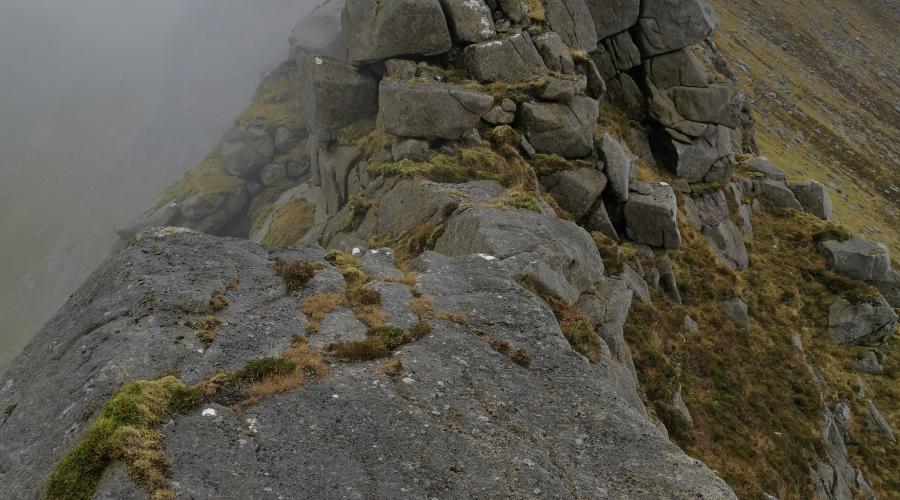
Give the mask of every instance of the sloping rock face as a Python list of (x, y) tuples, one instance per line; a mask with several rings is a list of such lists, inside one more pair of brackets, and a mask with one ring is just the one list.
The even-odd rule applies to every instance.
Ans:
[[(239, 415), (212, 403), (178, 415), (162, 427), (175, 496), (245, 498), (275, 494), (287, 497), (315, 496), (327, 491), (383, 497), (428, 496), (528, 496), (539, 490), (549, 496), (604, 496), (621, 492), (639, 496), (734, 498), (727, 486), (704, 466), (684, 455), (646, 418), (626, 368), (610, 357), (593, 365), (571, 350), (548, 306), (516, 282), (501, 261), (476, 255), (451, 257), (428, 252), (412, 263), (416, 289), (440, 311), (467, 315), (470, 327), (442, 319), (434, 322), (432, 333), (396, 351), (391, 358), (410, 368), (400, 379), (385, 374), (375, 362), (331, 365), (329, 374), (293, 390), (263, 398)], [(196, 382), (219, 370), (234, 371), (252, 360), (278, 354), (298, 334), (315, 338), (296, 301), (333, 289), (321, 278), (333, 271), (318, 246), (272, 254), (249, 242), (171, 228), (151, 230), (97, 270), (26, 350), (3, 380), (0, 403), (17, 405), (0, 429), (0, 494), (6, 498), (37, 498), (48, 474), (115, 388), (128, 381), (178, 372), (186, 383)], [(215, 342), (205, 350), (185, 322), (207, 312), (210, 297), (217, 292), (227, 300)], [(269, 260), (276, 257), (320, 264), (315, 278), (290, 293)], [(516, 365), (468, 329), (473, 327), (531, 354), (530, 368)], [(121, 473), (102, 482), (99, 498), (135, 489)], [(385, 308), (408, 307), (389, 298)], [(378, 261), (388, 276), (392, 264)], [(448, 481), (449, 469), (462, 477)]]

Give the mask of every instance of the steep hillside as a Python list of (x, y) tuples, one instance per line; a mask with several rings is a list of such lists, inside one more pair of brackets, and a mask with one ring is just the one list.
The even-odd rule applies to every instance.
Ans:
[[(829, 178), (817, 182), (770, 139), (785, 106), (766, 110), (741, 91), (731, 68), (748, 65), (728, 51), (740, 37), (710, 42), (719, 18), (704, 0), (381, 0), (329, 0), (310, 13), (292, 32), (290, 57), (266, 75), (251, 103), (202, 162), (162, 194), (155, 206), (119, 233), (118, 253), (97, 271), (21, 355), (0, 384), (0, 496), (66, 498), (171, 497), (576, 498), (763, 498), (842, 500), (897, 497), (900, 465), (900, 347), (896, 339), (900, 298), (900, 268), (886, 245), (851, 232), (841, 223), (842, 203)], [(883, 152), (897, 146), (882, 134)]]
[(900, 72), (896, 61), (900, 50), (900, 39), (897, 35), (900, 18), (900, 4), (892, 0), (865, 1), (841, 0), (735, 0), (711, 0), (721, 17), (721, 25), (713, 39), (733, 65), (741, 89), (750, 96), (757, 112), (758, 126), (757, 137), (761, 154), (768, 156), (794, 177), (823, 180), (833, 192), (837, 219), (853, 230), (885, 242), (895, 254), (900, 253), (900, 143)]

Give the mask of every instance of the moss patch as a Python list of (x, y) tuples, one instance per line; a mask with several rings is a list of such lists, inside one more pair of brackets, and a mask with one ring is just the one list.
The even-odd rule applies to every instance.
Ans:
[(268, 248), (283, 248), (297, 244), (315, 224), (316, 206), (301, 198), (296, 198), (275, 209), (267, 232), (261, 241), (262, 245)]
[(51, 474), (46, 486), (47, 499), (90, 498), (99, 482), (106, 467), (117, 459), (127, 463), (130, 478), (149, 491), (153, 498), (175, 498), (164, 479), (171, 465), (163, 452), (162, 435), (158, 428), (171, 416), (173, 395), (184, 387), (178, 379), (170, 376), (154, 381), (139, 381), (128, 384), (116, 392), (91, 425), (78, 443), (63, 459)]
[(204, 160), (196, 167), (185, 174), (183, 178), (167, 189), (160, 198), (155, 207), (158, 208), (168, 203), (179, 203), (194, 195), (211, 198), (220, 195), (230, 193), (244, 186), (245, 181), (237, 177), (229, 175), (225, 170), (221, 160), (221, 146), (216, 146)]

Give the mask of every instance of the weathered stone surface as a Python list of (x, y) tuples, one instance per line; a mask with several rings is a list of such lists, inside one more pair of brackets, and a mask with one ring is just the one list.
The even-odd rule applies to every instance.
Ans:
[(735, 270), (743, 270), (749, 266), (749, 258), (741, 233), (730, 217), (730, 212), (724, 191), (720, 190), (715, 190), (693, 200), (698, 215), (701, 222), (701, 232), (710, 243), (718, 256), (725, 264)]
[(348, 186), (348, 180), (351, 171), (356, 165), (362, 154), (361, 150), (354, 146), (342, 146), (335, 143), (326, 145), (318, 144), (311, 144), (309, 149), (311, 168), (318, 172), (321, 189), (325, 198), (328, 214), (334, 214), (349, 201)]
[(156, 209), (149, 211), (130, 223), (124, 228), (116, 230), (116, 234), (123, 240), (128, 241), (136, 234), (150, 227), (164, 227), (170, 225), (180, 214), (180, 206), (176, 203), (167, 203)]
[(587, 87), (587, 81), (586, 77), (580, 75), (576, 77), (544, 77), (546, 84), (540, 94), (540, 99), (547, 101), (569, 103), (576, 95), (580, 95)]
[(439, 0), (387, 0), (376, 2), (369, 0), (347, 0), (342, 16), (342, 28), (346, 41), (350, 61), (354, 64), (364, 64), (401, 55), (417, 55), (422, 56), (439, 54), (448, 51), (452, 44), (448, 26)]
[(893, 334), (899, 318), (891, 306), (882, 298), (877, 302), (852, 303), (843, 298), (837, 298), (831, 305), (829, 309), (829, 332), (835, 340), (846, 345), (875, 347), (884, 345)]
[(292, 150), (296, 145), (300, 143), (301, 133), (293, 131), (285, 126), (281, 126), (276, 129), (273, 139), (275, 149), (278, 154), (286, 154)]
[(547, 74), (547, 68), (527, 32), (511, 36), (507, 39), (480, 43), (467, 46), (463, 53), (467, 72), (472, 79), (484, 82), (504, 81), (509, 82), (516, 82), (528, 80)]
[(395, 77), (397, 79), (410, 79), (416, 77), (419, 69), (417, 63), (411, 60), (393, 58), (395, 59), (389, 59), (384, 62), (386, 74), (385, 76)]
[(448, 255), (484, 254), (501, 260), (516, 279), (527, 280), (544, 292), (573, 304), (577, 301), (580, 295), (603, 276), (603, 265), (602, 260), (591, 238), (583, 229), (568, 221), (528, 211), (512, 211), (489, 208), (471, 208), (459, 211), (449, 219), (444, 233), (436, 243), (435, 251)]
[(679, 114), (688, 120), (697, 122), (718, 124), (731, 128), (735, 128), (740, 124), (740, 120), (744, 97), (733, 85), (716, 84), (705, 87), (692, 87), (680, 86), (672, 87), (667, 91)]
[(628, 31), (624, 31), (606, 39), (601, 42), (609, 56), (610, 62), (614, 67), (617, 72), (626, 71), (641, 64), (641, 55), (639, 50), (632, 39)]
[(689, 426), (693, 426), (693, 419), (688, 407), (684, 401), (682, 393), (682, 386), (679, 384), (677, 389), (672, 397), (672, 405)]
[(792, 192), (784, 182), (769, 179), (765, 179), (756, 183), (756, 189), (762, 199), (766, 200), (776, 206), (784, 208), (791, 208), (799, 211), (803, 211), (803, 208)]
[(531, 23), (528, 15), (528, 8), (522, 0), (500, 0), (496, 2), (500, 8), (513, 24), (517, 24), (523, 27), (526, 27)]
[(267, 132), (263, 120), (257, 120), (246, 126), (236, 124), (224, 134), (222, 141), (222, 162), (225, 169), (230, 175), (245, 178), (253, 177), (263, 165), (271, 159), (275, 152), (273, 139)]
[(891, 305), (896, 308), (900, 308), (900, 272), (895, 269), (891, 269), (885, 278), (879, 279), (871, 282), (882, 294)]
[(319, 331), (309, 336), (310, 347), (317, 350), (324, 350), (328, 345), (341, 342), (353, 341), (357, 341), (365, 339), (368, 328), (360, 321), (355, 316), (351, 310), (341, 307), (325, 315), (320, 323)]
[(481, 118), (493, 106), (493, 98), (489, 95), (462, 89), (452, 85), (423, 81), (410, 82), (385, 79), (380, 83), (378, 116), (377, 123), (381, 129), (391, 134), (409, 137), (457, 139), (476, 126)]
[[(354, 122), (372, 118), (377, 111), (377, 84), (374, 79), (351, 66), (317, 56), (309, 56), (304, 61), (301, 79), (301, 98), (310, 134), (324, 141), (334, 140), (339, 129)], [(353, 103), (352, 107), (346, 104)]]
[[(500, 106), (495, 106), (483, 116), (483, 120), (488, 123), (494, 125), (501, 125), (514, 123), (515, 117), (515, 111), (506, 111)], [(513, 110), (515, 110), (514, 106)]]
[(631, 351), (624, 337), (624, 327), (631, 305), (633, 293), (622, 280), (607, 277), (596, 285), (596, 292), (583, 294), (576, 304), (576, 308), (585, 315), (601, 338), (609, 348), (613, 357), (627, 368), (633, 375), (637, 385), (637, 377)]
[(456, 40), (471, 43), (482, 42), (497, 37), (491, 11), (483, 0), (440, 0), (442, 6), (447, 17), (447, 21)]
[(728, 128), (723, 126), (709, 126), (703, 136), (692, 139), (687, 143), (674, 140), (662, 131), (656, 131), (653, 136), (654, 153), (657, 157), (657, 162), (663, 165), (667, 165), (676, 175), (691, 183), (706, 182), (717, 182), (725, 180), (731, 176), (734, 164)]
[(872, 375), (879, 375), (883, 373), (883, 368), (875, 352), (873, 351), (865, 351), (854, 363), (854, 368), (860, 372)]
[(341, 15), (345, 6), (345, 0), (327, 0), (311, 11), (293, 30), (289, 39), (292, 57), (304, 60), (306, 56), (315, 55), (347, 63), (347, 50), (341, 25)]
[(608, 237), (615, 241), (619, 241), (619, 236), (611, 220), (605, 205), (601, 199), (596, 202), (594, 207), (584, 222), (585, 228), (590, 231), (598, 231)]
[(741, 329), (745, 330), (749, 329), (749, 317), (747, 304), (739, 297), (735, 297), (722, 303), (722, 307), (725, 314), (733, 323)]
[(678, 249), (681, 244), (681, 236), (676, 222), (677, 202), (674, 192), (669, 184), (663, 183), (650, 184), (651, 194), (631, 193), (624, 209), (624, 214), (627, 236), (634, 241), (655, 247), (670, 249)]
[(707, 83), (707, 75), (701, 63), (687, 50), (678, 50), (645, 60), (644, 65), (647, 77), (657, 88), (663, 91), (675, 86), (692, 87), (705, 87)]
[(784, 171), (779, 168), (766, 158), (758, 156), (746, 160), (741, 163), (742, 166), (752, 171), (762, 174), (765, 178), (777, 181), (786, 181), (786, 176)]
[(715, 13), (705, 0), (645, 0), (642, 5), (638, 27), (638, 42), (645, 57), (669, 52), (699, 43), (708, 37), (719, 23)]
[[(282, 193), (274, 203), (272, 211), (262, 220), (254, 221), (250, 229), (249, 239), (256, 243), (261, 243), (269, 233), (275, 218), (279, 216), (279, 209), (288, 204), (295, 204), (308, 205), (310, 216), (307, 224), (299, 223), (295, 226), (299, 231), (306, 225), (307, 230), (312, 228), (316, 224), (323, 222), (328, 212), (327, 202), (323, 190), (312, 186), (308, 183), (303, 183)], [(300, 241), (305, 234), (301, 232), (296, 234), (295, 241)]]
[(593, 51), (598, 43), (597, 32), (590, 12), (584, 0), (544, 0), (544, 6), (546, 18), (552, 30), (559, 34), (565, 44), (577, 50)]
[(821, 243), (820, 250), (825, 256), (830, 268), (839, 273), (862, 280), (880, 281), (889, 279), (891, 268), (890, 250), (883, 244), (863, 237), (858, 234), (850, 239), (842, 242), (831, 240)]
[(528, 102), (521, 105), (519, 111), (519, 122), (529, 142), (538, 152), (558, 154), (568, 158), (586, 157), (592, 153), (596, 122), (599, 114), (599, 104), (593, 99), (577, 95), (568, 104), (554, 103)]
[(535, 47), (541, 56), (547, 69), (566, 74), (574, 74), (575, 70), (575, 65), (568, 48), (563, 42), (558, 34), (554, 32), (548, 32), (534, 37), (533, 42)]
[(632, 291), (634, 298), (642, 302), (651, 303), (651, 297), (648, 283), (646, 281), (636, 270), (629, 265), (624, 264), (622, 273), (618, 278), (624, 281), (628, 289)]
[(688, 315), (685, 315), (684, 320), (684, 326), (685, 330), (689, 332), (694, 334), (699, 333), (700, 329), (699, 325), (695, 319)]
[(833, 204), (825, 186), (821, 183), (816, 181), (806, 181), (808, 182), (788, 183), (787, 185), (800, 203), (805, 211), (810, 213), (823, 220), (831, 220), (833, 212)]
[(615, 104), (623, 108), (628, 117), (637, 120), (642, 120), (646, 111), (645, 106), (645, 100), (638, 84), (626, 73), (621, 73), (606, 82), (608, 94), (608, 98)]
[(381, 280), (395, 280), (403, 278), (403, 273), (396, 268), (395, 263), (395, 255), (393, 250), (389, 248), (382, 248), (378, 249), (371, 249), (363, 253), (358, 257), (361, 265), (361, 269), (370, 279)]
[(610, 137), (608, 133), (605, 133), (598, 143), (597, 150), (600, 157), (604, 162), (605, 166), (604, 171), (609, 181), (610, 193), (612, 197), (615, 201), (627, 201), (628, 197), (631, 174), (635, 166), (637, 160), (634, 156), (627, 154), (619, 143)]
[(279, 163), (270, 163), (262, 168), (259, 173), (259, 179), (262, 185), (269, 187), (273, 186), (287, 178), (286, 170), (284, 165)]
[(607, 182), (606, 176), (598, 170), (590, 168), (580, 168), (575, 170), (556, 173), (542, 178), (541, 182), (546, 191), (552, 195), (562, 208), (573, 215), (576, 220), (587, 215), (606, 186)]
[(391, 149), (392, 156), (394, 161), (399, 161), (406, 159), (419, 162), (423, 162), (428, 159), (430, 151), (430, 147), (427, 141), (415, 139), (406, 139), (398, 142), (393, 145)]
[(866, 407), (869, 420), (882, 434), (886, 439), (894, 443), (896, 440), (892, 427), (881, 413), (875, 404), (871, 399), (866, 399)]
[(625, 30), (637, 24), (638, 18), (640, 11), (640, 0), (585, 0), (596, 29), (598, 39), (603, 39)]

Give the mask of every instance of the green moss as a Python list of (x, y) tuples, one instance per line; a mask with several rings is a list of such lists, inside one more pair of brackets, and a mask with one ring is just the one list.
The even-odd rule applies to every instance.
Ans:
[(375, 130), (375, 121), (367, 120), (354, 123), (346, 126), (339, 130), (337, 134), (337, 142), (341, 145), (346, 146), (355, 145), (359, 145), (366, 140), (371, 133)]
[(520, 144), (522, 137), (522, 133), (507, 124), (492, 128), (484, 137), (496, 146), (502, 146), (504, 145), (516, 147)]
[(572, 162), (556, 154), (538, 154), (528, 161), (528, 162), (535, 170), (539, 175), (544, 176), (564, 171), (572, 170), (576, 167)]
[(510, 199), (510, 203), (518, 209), (529, 210), (534, 212), (541, 213), (541, 207), (533, 194), (529, 192), (515, 191), (508, 192)]
[(288, 74), (284, 72), (280, 77), (263, 83), (258, 89), (248, 108), (236, 119), (237, 123), (246, 125), (257, 119), (265, 120), (267, 131), (272, 135), (279, 127), (285, 127), (291, 131), (298, 132), (303, 129), (305, 125), (299, 110), (299, 98), (296, 84), (291, 81)]
[(295, 244), (302, 239), (315, 224), (316, 206), (301, 198), (295, 198), (275, 209), (271, 223), (261, 242), (263, 246), (270, 248), (284, 248)]
[(243, 186), (245, 181), (237, 177), (229, 175), (225, 170), (221, 160), (221, 146), (216, 146), (206, 158), (196, 167), (186, 173), (184, 177), (166, 190), (160, 198), (155, 207), (158, 208), (168, 203), (174, 202), (179, 203), (194, 195), (211, 198), (223, 194), (230, 193)]
[(91, 498), (107, 466), (117, 460), (124, 461), (128, 467), (130, 478), (153, 494), (157, 498), (163, 498), (171, 495), (165, 480), (165, 476), (170, 466), (162, 448), (162, 436), (158, 428), (171, 416), (173, 395), (183, 387), (180, 381), (170, 376), (154, 381), (137, 381), (128, 384), (115, 393), (76, 445), (62, 460), (51, 474), (46, 486), (47, 499), (64, 499)]

